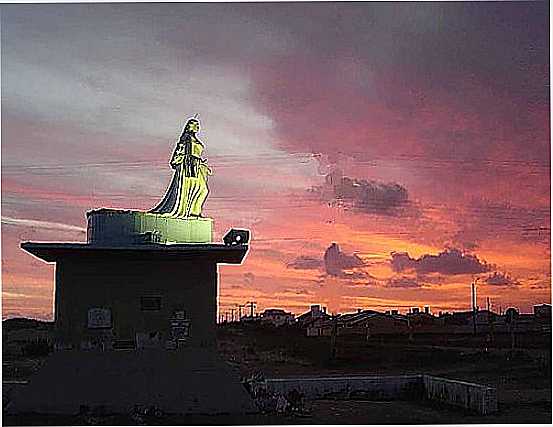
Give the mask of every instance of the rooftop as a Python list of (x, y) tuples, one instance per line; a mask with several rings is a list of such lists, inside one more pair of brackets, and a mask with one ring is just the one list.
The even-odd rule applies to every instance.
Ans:
[(248, 251), (248, 245), (228, 245), (211, 243), (199, 244), (140, 244), (123, 246), (119, 245), (110, 246), (82, 243), (38, 242), (23, 242), (20, 248), (47, 262), (55, 262), (62, 258), (79, 257), (111, 257), (115, 255), (123, 258), (127, 257), (134, 259), (141, 258), (154, 259), (163, 257), (163, 259), (174, 258), (195, 258), (199, 257), (219, 263), (240, 264)]

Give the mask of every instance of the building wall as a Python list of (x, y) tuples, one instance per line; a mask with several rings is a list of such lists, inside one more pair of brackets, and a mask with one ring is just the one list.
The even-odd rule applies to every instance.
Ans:
[[(88, 342), (110, 342), (114, 340), (136, 341), (137, 334), (158, 339), (163, 346), (169, 338), (175, 311), (183, 311), (190, 326), (187, 345), (198, 346), (214, 346), (217, 302), (217, 267), (215, 263), (179, 258), (141, 261), (120, 258), (115, 254), (109, 258), (92, 257), (65, 259), (58, 262), (56, 267), (55, 316), (57, 336), (62, 343), (78, 349)], [(88, 311), (93, 308), (109, 309), (111, 313), (111, 328), (95, 329), (88, 328)], [(142, 297), (160, 298), (159, 310), (144, 311), (140, 301)]]

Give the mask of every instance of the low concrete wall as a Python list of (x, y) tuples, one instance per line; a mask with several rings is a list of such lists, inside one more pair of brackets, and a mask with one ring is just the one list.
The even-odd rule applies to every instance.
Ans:
[(299, 378), (277, 379), (265, 379), (261, 387), (271, 394), (286, 396), (293, 390), (300, 392), (305, 399), (333, 398), (363, 398), (373, 400), (416, 400), (423, 399), (435, 401), (469, 410), (482, 415), (486, 415), (497, 411), (497, 390), (493, 388), (477, 384), (435, 377), (428, 375), (404, 375), (400, 376), (368, 376)]
[(285, 395), (293, 390), (297, 390), (307, 399), (314, 399), (328, 397), (342, 397), (346, 398), (361, 397), (373, 400), (386, 400), (418, 398), (423, 392), (423, 385), (421, 375), (406, 375), (402, 376), (338, 377), (314, 378), (272, 379), (266, 379), (267, 389), (274, 393)]
[(464, 408), (482, 415), (486, 415), (497, 411), (498, 409), (496, 389), (482, 385), (426, 375), (423, 376), (425, 398), (434, 401), (442, 402), (454, 406)]

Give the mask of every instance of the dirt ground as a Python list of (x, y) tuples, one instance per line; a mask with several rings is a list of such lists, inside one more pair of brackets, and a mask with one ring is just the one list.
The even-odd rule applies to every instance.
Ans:
[[(372, 337), (368, 340), (364, 337), (337, 336), (335, 358), (331, 358), (331, 342), (329, 337), (306, 337), (299, 329), (261, 328), (234, 325), (219, 328), (219, 352), (236, 367), (245, 378), (259, 371), (266, 377), (282, 377), (332, 375), (393, 375), (423, 373), (488, 385), (498, 390), (499, 413), (483, 417), (444, 407), (432, 407), (425, 403), (405, 402), (317, 401), (312, 403), (311, 419), (309, 423), (323, 424), (334, 423), (340, 424), (471, 423), (551, 423), (551, 334), (520, 337), (516, 341), (520, 348), (510, 349), (510, 336), (496, 336), (493, 344), (483, 336), (415, 336), (412, 342), (406, 336)], [(296, 420), (296, 424), (303, 424), (302, 420)], [(367, 417), (367, 410), (370, 414), (371, 422)]]
[[(420, 402), (349, 400), (317, 400), (308, 402), (302, 414), (290, 415), (203, 416), (144, 418), (126, 416), (80, 417), (9, 416), (4, 414), (3, 423), (7, 425), (244, 425), (283, 424), (407, 424), (530, 423), (551, 424), (551, 336), (527, 336), (517, 341), (519, 348), (510, 351), (510, 337), (496, 337), (496, 342), (491, 344), (484, 337), (462, 336), (451, 337), (427, 336), (415, 336), (413, 341), (408, 341), (407, 337), (371, 337), (368, 341), (362, 337), (337, 337), (335, 358), (331, 358), (330, 338), (326, 337), (306, 337), (302, 331), (292, 328), (260, 328), (249, 325), (227, 325), (218, 328), (218, 348), (221, 355), (245, 379), (258, 372), (268, 378), (351, 374), (370, 375), (424, 373), (489, 385), (498, 390), (499, 413), (484, 417), (447, 407)], [(3, 389), (4, 405), (9, 390), (19, 387), (39, 369), (45, 358), (16, 356), (12, 354), (3, 359)]]

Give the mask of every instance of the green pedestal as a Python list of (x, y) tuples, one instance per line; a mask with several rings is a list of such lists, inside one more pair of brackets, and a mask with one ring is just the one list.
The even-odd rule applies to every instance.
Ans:
[(100, 209), (87, 212), (88, 225), (87, 234), (87, 241), (91, 244), (123, 245), (161, 243), (159, 244), (210, 243), (212, 239), (212, 230), (213, 220), (209, 218), (175, 218), (163, 215), (139, 211), (108, 209)]

